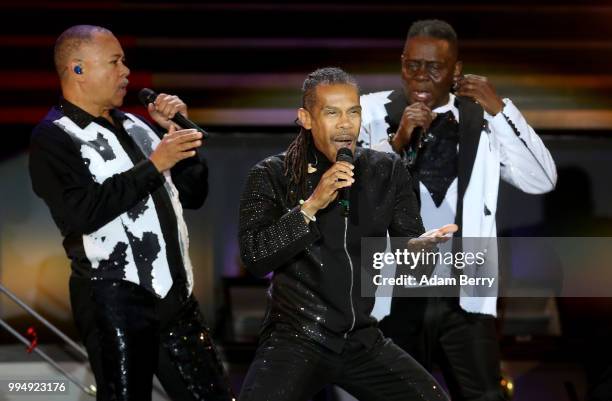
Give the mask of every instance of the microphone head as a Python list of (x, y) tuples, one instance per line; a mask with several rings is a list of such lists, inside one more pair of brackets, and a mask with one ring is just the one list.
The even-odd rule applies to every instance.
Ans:
[(149, 103), (153, 103), (157, 97), (157, 93), (152, 90), (148, 88), (144, 88), (139, 91), (138, 96), (139, 99), (142, 104), (147, 108)]
[(350, 148), (346, 147), (343, 147), (337, 150), (336, 161), (342, 161), (347, 162), (351, 164), (353, 164), (353, 154)]

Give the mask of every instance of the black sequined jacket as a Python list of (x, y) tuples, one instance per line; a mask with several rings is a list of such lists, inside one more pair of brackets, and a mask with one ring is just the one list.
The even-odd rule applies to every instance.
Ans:
[[(278, 324), (291, 327), (300, 334), (340, 353), (347, 339), (355, 339), (367, 346), (373, 344), (380, 335), (374, 318), (370, 316), (375, 298), (360, 296), (360, 270), (369, 268), (361, 263), (361, 237), (386, 237), (387, 230), (391, 236), (413, 237), (422, 234), (423, 228), (416, 198), (409, 173), (397, 156), (358, 147), (355, 153), (355, 182), (350, 189), (350, 213), (348, 219), (343, 216), (342, 207), (336, 201), (317, 213), (315, 222), (306, 223), (297, 204), (287, 205), (287, 178), (284, 173), (284, 154), (273, 156), (261, 161), (250, 171), (240, 205), (239, 239), (242, 259), (247, 269), (257, 276), (273, 275), (268, 297), (268, 309), (263, 325), (262, 334), (268, 333)], [(317, 171), (308, 175), (306, 198), (312, 193), (322, 175), (332, 164), (313, 147), (312, 155), (316, 161)]]

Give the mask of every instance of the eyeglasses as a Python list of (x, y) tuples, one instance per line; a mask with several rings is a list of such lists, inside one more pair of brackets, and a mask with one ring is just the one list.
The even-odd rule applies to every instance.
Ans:
[(403, 60), (402, 64), (404, 70), (408, 76), (413, 77), (417, 76), (423, 69), (430, 78), (435, 79), (440, 78), (443, 72), (444, 64), (439, 62), (434, 61), (416, 60)]

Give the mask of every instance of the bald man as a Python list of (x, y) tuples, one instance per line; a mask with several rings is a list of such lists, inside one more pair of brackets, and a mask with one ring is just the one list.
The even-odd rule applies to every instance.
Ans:
[(159, 126), (154, 127), (138, 116), (120, 111), (126, 91), (130, 71), (126, 65), (123, 49), (115, 36), (103, 27), (80, 25), (69, 28), (57, 39), (54, 56), (62, 93), (59, 102), (35, 128), (31, 137), (30, 171), (33, 189), (46, 203), (64, 239), (64, 248), (71, 262), (70, 295), (75, 321), (87, 349), (97, 385), (97, 400), (151, 400), (153, 375), (157, 376), (172, 400), (232, 400), (223, 369), (209, 336), (208, 330), (192, 292), (192, 267), (188, 251), (188, 234), (181, 208), (200, 208), (207, 195), (207, 165), (195, 150), (202, 145), (201, 133), (192, 130), (182, 130), (169, 121), (177, 112), (187, 116), (187, 106), (179, 97), (161, 94), (149, 105), (148, 114)]

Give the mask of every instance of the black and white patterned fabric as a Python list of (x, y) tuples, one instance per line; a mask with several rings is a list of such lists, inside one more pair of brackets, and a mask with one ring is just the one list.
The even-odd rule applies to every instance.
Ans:
[[(84, 250), (93, 270), (92, 279), (111, 278), (121, 279), (140, 285), (162, 297), (167, 294), (173, 282), (166, 252), (166, 245), (160, 223), (152, 197), (149, 195), (131, 209), (122, 214), (94, 232), (83, 235), (83, 244)], [(81, 155), (95, 182), (102, 183), (111, 176), (124, 172), (135, 166), (114, 134), (106, 128), (94, 122), (82, 129), (69, 118), (64, 116), (53, 123), (69, 134), (80, 151)], [(164, 186), (169, 195), (177, 222), (180, 248), (187, 280), (188, 292), (191, 293), (193, 283), (192, 266), (188, 252), (189, 240), (178, 192), (172, 181), (170, 173), (166, 170)], [(127, 118), (123, 123), (123, 127), (147, 158), (161, 141), (149, 126), (133, 115), (126, 113)]]

